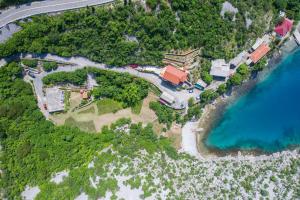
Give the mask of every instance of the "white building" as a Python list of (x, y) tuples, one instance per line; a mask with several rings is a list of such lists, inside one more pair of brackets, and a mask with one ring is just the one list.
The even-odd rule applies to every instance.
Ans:
[(47, 108), (49, 112), (50, 113), (62, 111), (64, 110), (64, 92), (58, 88), (56, 87), (52, 87), (54, 88), (46, 88), (46, 94)]
[(172, 104), (175, 102), (175, 97), (170, 94), (166, 92), (163, 92), (160, 97), (160, 99), (171, 105)]
[(257, 38), (257, 39), (255, 43), (252, 47), (252, 49), (253, 51), (257, 49), (264, 41), (262, 38)]
[(211, 74), (214, 78), (218, 78), (227, 79), (225, 78), (229, 77), (230, 73), (230, 65), (227, 63), (226, 63), (224, 59), (219, 59), (212, 61), (212, 67), (211, 65), (210, 76)]

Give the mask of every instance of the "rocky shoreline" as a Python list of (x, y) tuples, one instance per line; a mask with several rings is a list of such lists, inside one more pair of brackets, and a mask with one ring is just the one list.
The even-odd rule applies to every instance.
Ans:
[[(256, 84), (262, 80), (264, 80), (266, 76), (270, 74), (283, 59), (291, 53), (296, 50), (297, 45), (295, 45), (294, 39), (290, 37), (288, 41), (283, 44), (279, 49), (275, 49), (273, 53), (272, 58), (269, 60), (268, 65), (265, 70), (261, 72), (256, 76), (251, 78), (240, 86), (235, 88), (231, 93), (218, 98), (212, 104), (208, 104), (203, 110), (202, 116), (198, 121), (198, 126), (194, 134), (196, 134), (196, 145), (200, 156), (204, 158), (235, 156), (239, 155), (248, 156), (260, 156), (264, 155), (267, 156), (275, 153), (270, 153), (264, 152), (260, 150), (243, 150), (239, 149), (223, 150), (207, 147), (205, 144), (205, 140), (212, 129), (218, 121), (222, 116), (229, 105), (231, 104), (237, 99), (251, 90)], [(295, 150), (295, 147), (290, 147), (287, 151)]]

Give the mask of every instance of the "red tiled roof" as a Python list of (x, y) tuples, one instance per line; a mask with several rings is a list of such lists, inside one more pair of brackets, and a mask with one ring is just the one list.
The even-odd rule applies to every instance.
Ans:
[(165, 69), (164, 73), (162, 74), (162, 78), (176, 85), (178, 85), (178, 84), (187, 80), (187, 73), (176, 68), (170, 65), (168, 65)]
[(250, 56), (250, 59), (254, 62), (252, 63), (256, 63), (270, 51), (270, 47), (266, 44), (264, 43), (260, 45)]
[(279, 25), (275, 27), (275, 32), (279, 35), (283, 37), (284, 36), (290, 31), (291, 31), (293, 25), (293, 21), (287, 18), (285, 18), (283, 22)]

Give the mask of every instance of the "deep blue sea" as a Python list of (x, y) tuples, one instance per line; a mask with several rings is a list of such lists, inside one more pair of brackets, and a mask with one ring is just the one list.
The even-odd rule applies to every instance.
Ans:
[(242, 150), (255, 149), (261, 150), (267, 152), (274, 152), (282, 150), (292, 145), (300, 145), (300, 51), (297, 51), (290, 55), (283, 60), (272, 73), (245, 95), (241, 97), (234, 103), (227, 107), (223, 115), (209, 134), (205, 142), (207, 146), (221, 150), (242, 149)]

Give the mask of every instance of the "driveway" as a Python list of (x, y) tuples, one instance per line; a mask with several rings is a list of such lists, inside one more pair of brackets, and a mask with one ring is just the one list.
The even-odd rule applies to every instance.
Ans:
[(121, 73), (128, 73), (135, 76), (142, 78), (150, 82), (159, 88), (162, 92), (166, 92), (170, 94), (175, 97), (176, 103), (173, 105), (175, 109), (181, 108), (181, 104), (187, 106), (188, 99), (192, 97), (195, 98), (200, 95), (200, 91), (195, 89), (193, 93), (190, 93), (186, 90), (177, 91), (175, 88), (165, 82), (157, 75), (149, 73), (140, 72), (136, 70), (129, 67), (109, 67), (104, 64), (97, 63), (83, 57), (73, 57), (67, 58), (49, 54), (34, 55), (32, 54), (24, 54), (19, 56), (22, 58), (33, 58), (49, 60), (69, 64), (69, 66), (61, 66), (57, 68), (57, 70), (50, 72), (42, 72), (41, 74), (37, 75), (34, 81), (35, 88), (38, 96), (39, 96), (38, 100), (40, 100), (40, 108), (43, 107), (43, 96), (42, 89), (43, 87), (42, 78), (47, 75), (52, 73), (64, 71), (67, 72), (71, 72), (88, 66), (93, 67), (100, 69), (110, 70), (115, 71)]

